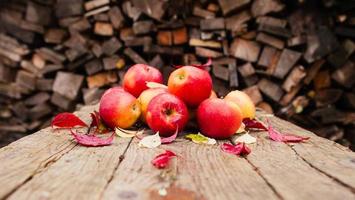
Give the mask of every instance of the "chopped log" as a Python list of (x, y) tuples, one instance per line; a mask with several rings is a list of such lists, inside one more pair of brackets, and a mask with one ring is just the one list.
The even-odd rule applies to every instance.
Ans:
[(71, 107), (74, 107), (74, 101), (71, 100), (55, 92), (54, 92), (51, 97), (51, 103), (56, 106), (65, 110), (69, 110), (73, 108)]
[(91, 48), (91, 52), (98, 58), (103, 54), (103, 50), (101, 46), (97, 43), (96, 43), (94, 44), (93, 44)]
[(222, 56), (223, 54), (220, 52), (205, 48), (201, 47), (195, 47), (195, 51), (198, 56), (202, 57), (213, 58), (217, 58)]
[(270, 67), (275, 61), (274, 62), (277, 52), (278, 52), (277, 49), (273, 48), (274, 47), (265, 46), (262, 51), (262, 52), (258, 61), (258, 65), (261, 66), (266, 67)]
[(82, 83), (83, 85), (84, 78), (83, 76), (71, 73), (65, 72), (58, 72), (56, 75), (53, 85), (53, 91), (71, 100), (75, 100), (77, 97), (79, 93)]
[(66, 36), (66, 31), (62, 29), (49, 29), (45, 34), (44, 38), (46, 43), (49, 43), (58, 44), (62, 42)]
[(37, 79), (36, 82), (36, 89), (40, 91), (52, 91), (52, 88), (54, 81), (53, 79)]
[(355, 66), (353, 62), (349, 61), (347, 63), (340, 68), (333, 72), (331, 76), (332, 78), (333, 79), (340, 84), (345, 87), (350, 88), (355, 84)]
[(101, 14), (97, 14), (93, 16), (94, 20), (97, 21), (105, 22), (109, 22), (109, 17), (107, 13), (99, 13)]
[(299, 66), (293, 68), (292, 70), (284, 82), (282, 86), (282, 87), (286, 92), (290, 92), (292, 89), (293, 88), (297, 86), (302, 80), (306, 75), (306, 74), (305, 70), (303, 66), (299, 65)]
[(267, 79), (263, 78), (258, 83), (258, 87), (262, 93), (263, 93), (268, 97), (276, 102), (279, 102), (284, 93), (280, 86), (277, 84)]
[(191, 38), (189, 41), (189, 45), (191, 46), (206, 47), (212, 48), (216, 48), (218, 49), (222, 47), (221, 43), (217, 41), (208, 41), (195, 38)]
[(13, 82), (15, 77), (15, 73), (14, 70), (9, 67), (7, 67), (3, 65), (0, 62), (0, 83), (2, 82), (6, 83)]
[(289, 47), (293, 47), (301, 45), (306, 44), (307, 40), (307, 38), (303, 35), (300, 35), (292, 37), (287, 40), (287, 46)]
[(173, 43), (176, 45), (180, 45), (186, 43), (188, 40), (187, 30), (186, 27), (182, 27), (177, 29), (172, 32), (173, 38)]
[(33, 74), (23, 70), (19, 70), (16, 77), (16, 81), (15, 81), (18, 86), (26, 88), (30, 90), (34, 90), (36, 85), (36, 78)]
[(157, 68), (160, 69), (164, 66), (164, 63), (160, 55), (156, 55), (149, 63), (149, 65)]
[(147, 63), (140, 55), (139, 55), (133, 50), (131, 48), (127, 48), (124, 50), (124, 54), (127, 55), (130, 59), (136, 63), (148, 64)]
[(346, 106), (350, 108), (355, 109), (355, 94), (353, 93), (347, 92), (347, 94), (346, 92), (344, 96), (343, 94), (343, 98)]
[(86, 15), (83, 16), (88, 17), (100, 14), (101, 13), (108, 11), (110, 8), (109, 6), (103, 6), (105, 7), (98, 8), (90, 11), (84, 14)]
[(236, 60), (232, 60), (229, 64), (228, 62), (229, 78), (229, 87), (234, 88), (238, 87), (239, 85), (237, 70), (237, 65)]
[(263, 101), (263, 99), (259, 89), (257, 85), (256, 85), (249, 87), (242, 90), (244, 92), (249, 96), (255, 105), (256, 105), (261, 102)]
[(135, 21), (141, 16), (142, 12), (140, 9), (134, 6), (133, 6), (131, 1), (125, 1), (122, 5), (122, 9), (125, 14), (134, 21)]
[(166, 9), (166, 2), (162, 0), (154, 0), (146, 1), (136, 0), (132, 0), (133, 5), (138, 9), (145, 13), (147, 15), (153, 18), (153, 19), (160, 20), (164, 14)]
[(261, 24), (265, 24), (270, 26), (279, 27), (285, 28), (287, 24), (287, 20), (276, 18), (268, 16), (259, 16), (258, 18), (257, 16), (256, 23)]
[(36, 94), (26, 99), (25, 98), (24, 104), (28, 106), (33, 106), (45, 103), (46, 102), (49, 100), (51, 96), (46, 92), (40, 92)]
[(282, 37), (286, 38), (290, 38), (292, 35), (291, 31), (285, 28), (276, 26), (272, 26), (264, 24), (259, 24), (258, 29), (258, 31), (261, 31), (272, 34), (273, 35)]
[(95, 25), (94, 30), (95, 34), (103, 36), (112, 36), (113, 34), (113, 28), (111, 24), (102, 22), (96, 22)]
[(290, 91), (284, 95), (280, 101), (280, 105), (285, 106), (289, 105), (290, 103), (295, 97), (302, 87), (304, 85), (300, 84), (299, 84), (294, 87), (292, 87)]
[(26, 16), (26, 18), (25, 16), (26, 21), (31, 22), (35, 24), (43, 25), (47, 25), (50, 23), (51, 19), (51, 8), (47, 7), (48, 6), (43, 6), (32, 1), (28, 1), (27, 5)]
[(124, 67), (125, 63), (124, 59), (123, 59), (118, 56), (114, 55), (114, 56), (103, 58), (102, 62), (103, 60), (104, 69), (107, 70), (120, 69)]
[(103, 68), (101, 61), (98, 59), (93, 59), (93, 60), (86, 63), (85, 66), (86, 73), (89, 75), (91, 75), (101, 71)]
[(244, 65), (238, 67), (238, 69), (239, 73), (243, 76), (241, 77), (247, 77), (252, 75), (255, 74), (255, 70), (252, 64), (248, 62), (249, 63), (245, 63)]
[(215, 65), (215, 63), (212, 67), (212, 71), (215, 77), (219, 78), (223, 80), (228, 81), (229, 79), (229, 69), (226, 67), (219, 65)]
[(272, 46), (278, 49), (283, 49), (284, 47), (284, 41), (272, 36), (268, 35), (264, 33), (258, 33), (257, 38), (256, 36), (256, 41)]
[(144, 52), (148, 53), (159, 54), (176, 55), (181, 55), (185, 52), (184, 51), (182, 47), (170, 47), (154, 45), (153, 44), (151, 45), (144, 46)]
[(103, 73), (94, 74), (96, 75), (89, 76), (86, 78), (88, 85), (89, 88), (102, 87), (102, 86), (117, 82), (117, 74), (114, 72), (101, 72)]
[(32, 64), (32, 62), (26, 60), (22, 60), (24, 61), (21, 61), (20, 65), (22, 66), (20, 67), (31, 73), (35, 76), (38, 76), (39, 74), (40, 69), (39, 69)]
[(354, 37), (355, 33), (355, 29), (350, 27), (347, 27), (339, 26), (335, 28), (335, 32), (336, 34), (341, 36), (354, 38), (355, 36)]
[(214, 18), (215, 17), (215, 13), (207, 10), (205, 10), (197, 6), (194, 6), (192, 14), (196, 16), (201, 17), (206, 19), (210, 18)]
[(28, 114), (28, 109), (23, 102), (20, 101), (16, 103), (11, 107), (11, 109), (16, 116), (23, 121), (24, 121), (29, 117)]
[(152, 20), (146, 20), (144, 21), (140, 21), (134, 22), (133, 27), (133, 31), (135, 35), (138, 35), (147, 34), (151, 32), (155, 32), (156, 31), (156, 27)]
[(124, 18), (120, 9), (118, 8), (120, 7), (115, 6), (113, 7), (111, 7), (110, 11), (109, 9), (108, 15), (110, 19), (112, 25), (115, 29), (119, 29), (121, 28), (123, 24)]
[(256, 0), (252, 3), (251, 10), (251, 11), (254, 17), (265, 15), (271, 12), (278, 12), (284, 9), (285, 5), (283, 4), (278, 0)]
[(347, 41), (346, 39), (340, 48), (339, 46), (339, 49), (333, 53), (329, 55), (327, 59), (329, 63), (333, 66), (337, 68), (343, 66), (346, 62), (350, 55), (351, 56), (355, 50), (355, 45), (351, 40), (347, 39)]
[(74, 30), (80, 32), (86, 31), (87, 30), (91, 28), (91, 24), (89, 22), (86, 18), (83, 18), (69, 25), (69, 30)]
[(56, 14), (57, 17), (60, 18), (68, 17), (82, 14), (83, 12), (83, 0), (57, 0), (55, 8)]
[(89, 11), (87, 10), (90, 10), (95, 9), (102, 6), (109, 4), (110, 0), (90, 0), (92, 1), (88, 1), (84, 4), (85, 10)]
[(55, 64), (59, 64), (63, 63), (66, 59), (64, 56), (55, 51), (48, 48), (43, 47), (41, 48), (36, 50), (36, 54), (37, 52), (42, 58)]
[(147, 46), (152, 44), (152, 38), (149, 36), (145, 36), (141, 37), (136, 37), (129, 39), (128, 39), (124, 41), (124, 45), (128, 47), (139, 46)]
[(230, 13), (243, 7), (250, 3), (250, 0), (239, 0), (237, 1), (233, 0), (218, 0), (219, 4), (220, 5), (223, 12), (223, 15), (228, 15)]
[(336, 103), (339, 100), (343, 93), (343, 91), (339, 89), (335, 89), (329, 88), (331, 89), (325, 89), (317, 90), (316, 92), (315, 99), (317, 108), (318, 107), (322, 107)]
[(306, 85), (310, 84), (311, 82), (315, 77), (318, 72), (321, 68), (325, 62), (325, 60), (321, 59), (323, 60), (319, 60), (315, 62), (311, 65), (307, 71), (306, 75), (303, 81)]
[(157, 35), (157, 40), (158, 44), (162, 45), (166, 45), (171, 46), (173, 43), (173, 39), (172, 32), (170, 31), (159, 31)]
[(98, 103), (101, 97), (104, 92), (104, 90), (98, 88), (94, 88), (88, 89), (84, 88), (86, 89), (83, 89), (83, 99), (85, 104), (87, 105), (94, 104)]
[(281, 54), (280, 59), (279, 59), (273, 75), (278, 78), (283, 79), (290, 70), (295, 64), (301, 56), (301, 53), (292, 50), (286, 49), (284, 49)]
[(256, 62), (258, 58), (260, 50), (260, 48), (259, 44), (253, 41), (250, 41), (238, 38), (235, 38), (232, 43), (230, 49), (230, 54), (235, 57), (238, 58), (251, 62)]
[(266, 112), (270, 114), (273, 114), (274, 113), (273, 109), (269, 103), (262, 101), (264, 102), (261, 102), (258, 104), (257, 105), (258, 108), (260, 108)]
[(326, 88), (330, 87), (331, 83), (331, 78), (329, 70), (322, 70), (317, 73), (313, 81), (313, 83), (315, 90), (320, 90), (318, 89)]
[(213, 18), (209, 19), (205, 19), (200, 21), (200, 26), (201, 30), (208, 31), (213, 30), (217, 30), (224, 29), (225, 27), (225, 25), (224, 18)]
[(249, 11), (245, 10), (237, 14), (232, 16), (225, 19), (226, 29), (227, 29), (233, 32), (240, 32), (245, 27), (245, 23), (251, 19), (251, 15)]
[(253, 86), (253, 85), (257, 84), (257, 83), (259, 80), (258, 76), (255, 74), (247, 77), (245, 77), (243, 78), (244, 82), (247, 87)]
[(112, 39), (107, 40), (104, 42), (103, 42), (102, 46), (102, 50), (103, 54), (110, 56), (117, 52), (121, 47), (122, 49), (122, 43), (115, 37), (110, 38)]

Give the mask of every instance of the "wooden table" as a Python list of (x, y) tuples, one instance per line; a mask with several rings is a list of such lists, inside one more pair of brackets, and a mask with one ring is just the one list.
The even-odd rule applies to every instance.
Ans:
[[(221, 152), (219, 145), (201, 145), (193, 143), (183, 138), (178, 138), (174, 143), (154, 149), (139, 148), (137, 139), (123, 138), (116, 138), (113, 145), (104, 147), (90, 148), (77, 145), (73, 142), (67, 130), (53, 131), (50, 127), (23, 138), (5, 147), (0, 150), (0, 199), (86, 199), (198, 199), (351, 199), (355, 199), (355, 154), (347, 149), (331, 141), (318, 137), (312, 133), (280, 119), (258, 112), (258, 119), (264, 121), (269, 118), (277, 130), (312, 137), (308, 142), (294, 145), (275, 142), (268, 139), (266, 132), (250, 133), (258, 138), (257, 144), (250, 145), (252, 152), (245, 158), (239, 157)], [(172, 150), (179, 155), (166, 170), (159, 170), (152, 166), (151, 159), (166, 149)], [(96, 106), (87, 106), (75, 114), (89, 122), (89, 113), (94, 110)]]

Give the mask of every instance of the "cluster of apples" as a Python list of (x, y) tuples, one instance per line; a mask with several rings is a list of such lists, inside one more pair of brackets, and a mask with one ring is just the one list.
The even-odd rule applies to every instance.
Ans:
[(255, 114), (255, 107), (249, 96), (242, 92), (237, 90), (231, 92), (223, 98), (218, 98), (212, 87), (212, 80), (210, 75), (204, 68), (193, 66), (183, 66), (175, 70), (170, 74), (167, 85), (161, 85), (162, 87), (149, 88), (146, 83), (153, 82), (163, 84), (163, 77), (159, 70), (153, 67), (143, 64), (136, 64), (129, 69), (126, 73), (123, 80), (123, 87), (116, 87), (108, 89), (103, 95), (100, 101), (99, 113), (104, 122), (111, 128), (117, 127), (124, 128), (128, 128), (135, 124), (138, 119), (144, 122), (155, 132), (159, 132), (160, 136), (167, 137), (173, 135), (176, 130), (182, 131), (190, 120), (197, 121), (199, 129), (205, 136), (218, 139), (222, 139), (227, 138), (234, 134), (240, 128), (243, 118), (254, 118)]

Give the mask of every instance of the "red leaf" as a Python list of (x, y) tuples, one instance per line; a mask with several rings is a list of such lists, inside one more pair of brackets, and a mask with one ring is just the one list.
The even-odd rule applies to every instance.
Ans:
[(212, 65), (212, 59), (210, 58), (208, 58), (208, 60), (205, 64), (199, 65), (192, 64), (190, 65), (204, 70), (211, 65)]
[(55, 116), (51, 124), (52, 128), (54, 127), (65, 128), (72, 128), (77, 126), (80, 127), (86, 127), (87, 125), (86, 123), (81, 120), (81, 119), (74, 115), (75, 114), (64, 112), (66, 113), (61, 113)]
[(269, 121), (268, 122), (268, 134), (270, 139), (274, 141), (281, 142), (289, 142), (296, 143), (304, 141), (309, 139), (309, 137), (304, 137), (291, 134), (282, 134), (278, 131), (274, 129)]
[(251, 149), (244, 144), (246, 143), (239, 143), (235, 145), (234, 145), (227, 143), (223, 143), (221, 146), (222, 151), (224, 151), (224, 152), (236, 155), (242, 155), (240, 156), (247, 155), (250, 153), (251, 153)]
[(109, 131), (107, 127), (106, 127), (102, 121), (100, 116), (98, 112), (97, 111), (93, 111), (95, 112), (90, 113), (92, 120), (91, 125), (90, 123), (90, 128), (95, 127), (97, 127), (96, 132), (103, 133), (105, 133)]
[(166, 149), (165, 153), (160, 154), (155, 157), (152, 161), (152, 163), (156, 168), (160, 169), (164, 168), (168, 165), (171, 158), (176, 156), (176, 154), (171, 151), (167, 150)]
[(244, 121), (243, 122), (246, 128), (251, 129), (257, 129), (266, 130), (264, 131), (268, 130), (262, 123), (254, 119), (246, 118), (242, 120)]
[(70, 130), (72, 135), (73, 135), (76, 142), (84, 146), (93, 147), (102, 146), (106, 146), (112, 144), (114, 137), (115, 133), (111, 133), (113, 134), (109, 137), (105, 139), (104, 138), (100, 138), (94, 135), (79, 134), (74, 132), (75, 131)]
[(178, 127), (175, 132), (172, 136), (163, 138), (161, 136), (161, 143), (164, 144), (173, 142), (176, 138), (178, 134)]

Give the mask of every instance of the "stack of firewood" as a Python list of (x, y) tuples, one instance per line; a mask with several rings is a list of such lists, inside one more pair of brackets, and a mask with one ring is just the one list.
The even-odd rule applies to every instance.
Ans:
[(320, 135), (349, 146), (355, 143), (355, 71), (354, 58), (355, 44), (353, 40), (355, 36), (355, 3), (351, 1), (331, 0), (293, 0), (289, 1), (271, 0), (185, 0), (181, 1), (165, 0), (127, 0), (123, 1), (109, 0), (13, 0), (0, 2), (0, 140), (2, 144), (49, 125), (51, 117), (57, 112), (72, 111), (78, 104), (91, 104), (97, 102), (104, 90), (113, 85), (118, 84), (128, 67), (135, 63), (145, 63), (159, 68), (165, 76), (174, 70), (174, 65), (186, 65), (206, 62), (208, 57), (213, 59), (213, 64), (209, 69), (213, 77), (215, 91), (222, 96), (232, 89), (242, 89), (250, 95), (255, 104), (269, 112), (274, 113), (314, 131)]

